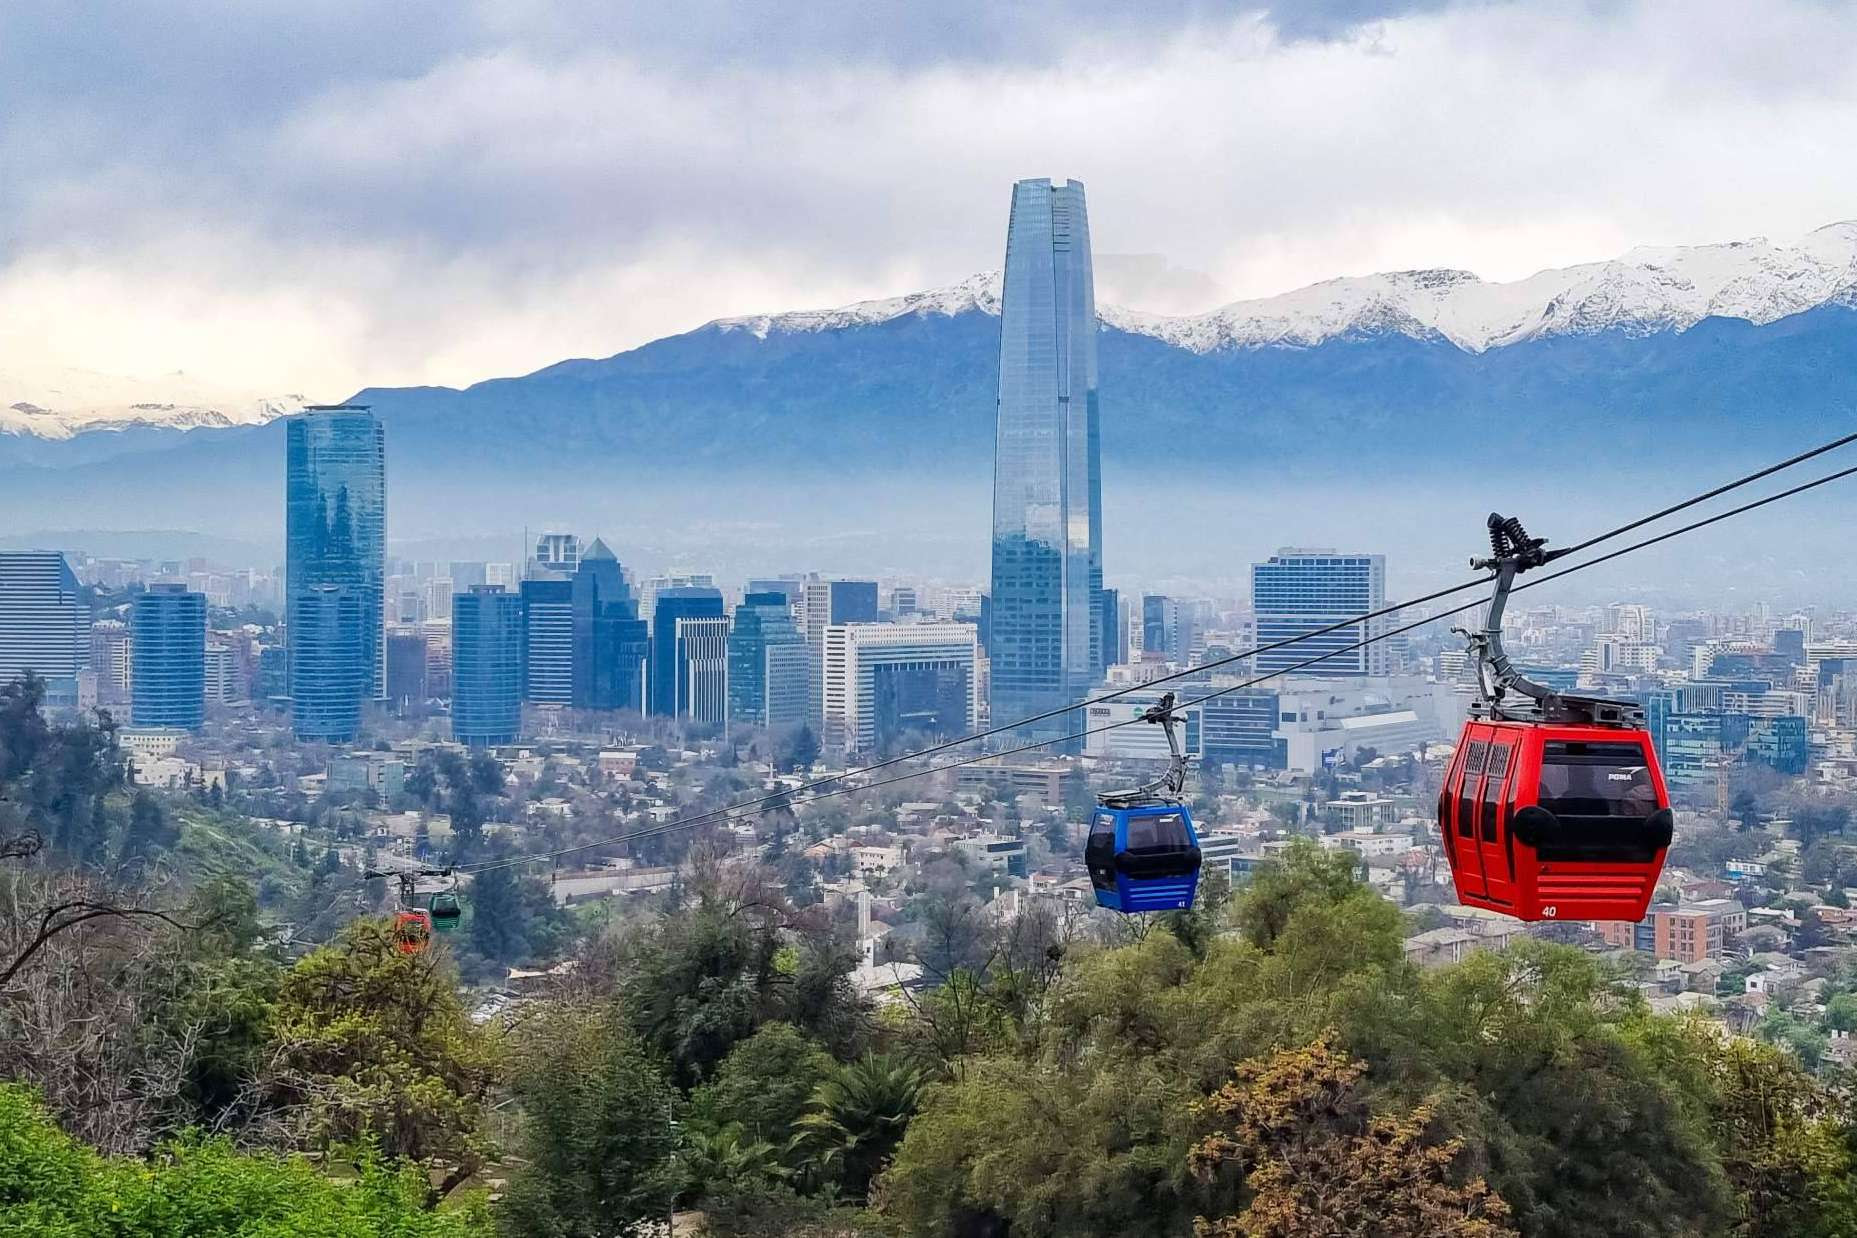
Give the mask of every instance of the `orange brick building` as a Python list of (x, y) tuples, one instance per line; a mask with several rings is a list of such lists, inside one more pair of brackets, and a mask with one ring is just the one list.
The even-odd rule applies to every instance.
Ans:
[(1721, 959), (1726, 940), (1745, 930), (1747, 922), (1746, 910), (1733, 899), (1713, 899), (1686, 905), (1665, 904), (1652, 907), (1644, 920), (1635, 923), (1618, 921), (1594, 922), (1594, 927), (1608, 945), (1652, 954), (1654, 958), (1689, 963)]

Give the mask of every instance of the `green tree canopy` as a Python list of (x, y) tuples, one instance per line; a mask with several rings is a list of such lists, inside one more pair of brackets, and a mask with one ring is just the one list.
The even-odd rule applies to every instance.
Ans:
[(350, 923), (335, 942), (302, 958), (285, 979), (276, 998), (266, 1072), (270, 1102), (293, 1129), (302, 1146), (321, 1147), (373, 1140), (390, 1162), (408, 1161), (429, 1167), (439, 1178), (441, 1195), (477, 1171), (489, 1150), (483, 1127), (487, 1098), (497, 1070), (496, 1044), (466, 1017), (447, 955), (441, 948), (402, 954), (388, 923), (368, 918)]
[(747, 1136), (784, 1148), (791, 1137), (794, 1123), (804, 1114), (818, 1086), (832, 1073), (835, 1065), (830, 1055), (817, 1043), (786, 1022), (770, 1022), (734, 1047), (721, 1063), (712, 1081), (695, 1090), (691, 1099), (692, 1112), (717, 1127), (737, 1124)]
[(512, 1181), (499, 1218), (504, 1232), (514, 1238), (536, 1235), (589, 1238), (634, 1234), (641, 1222), (667, 1217), (678, 1183), (672, 1126), (674, 1093), (660, 1067), (627, 1025), (609, 1006), (557, 1006), (519, 1032), (513, 1088), (522, 1105), (524, 1166)]
[(281, 1238), (487, 1238), (492, 1231), (481, 1203), (454, 1210), (426, 1211), (426, 1181), (413, 1167), (392, 1171), (364, 1154), (357, 1179), (350, 1183), (333, 1183), (300, 1158), (238, 1153), (227, 1140), (179, 1139), (164, 1146), (148, 1161), (102, 1158), (58, 1129), (28, 1089), (0, 1083), (0, 1233), (41, 1238)]

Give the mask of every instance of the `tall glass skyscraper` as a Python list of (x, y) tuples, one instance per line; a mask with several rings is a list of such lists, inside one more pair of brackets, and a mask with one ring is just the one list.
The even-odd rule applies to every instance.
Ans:
[[(1103, 663), (1099, 597), (1102, 586), (1097, 338), (1091, 256), (1084, 190), (1079, 182), (1019, 181), (1013, 188), (1002, 297), (989, 636), (992, 718), (996, 724), (1075, 701), (1086, 694)], [(1041, 729), (1059, 729), (1061, 718)]]
[(452, 731), (456, 741), (478, 747), (515, 741), (520, 731), (524, 676), (525, 635), (522, 598), (499, 585), (479, 585), (452, 597), (453, 654)]
[[(342, 590), (356, 612), (354, 656), (362, 670), (355, 710), (358, 717), (360, 699), (381, 699), (385, 696), (384, 591), (385, 561), (385, 477), (383, 428), (366, 406), (313, 406), (289, 420), (287, 431), (286, 604), (291, 656), (290, 693), (327, 701), (335, 685), (305, 680), (312, 673), (298, 656), (298, 610), (317, 615), (325, 602), (305, 603), (312, 592), (332, 585)], [(354, 679), (345, 664), (337, 673), (342, 685)], [(324, 665), (331, 651), (318, 649), (318, 665)]]
[(199, 728), (205, 719), (205, 688), (206, 597), (202, 593), (190, 591), (182, 584), (154, 584), (135, 598), (132, 610), (133, 650), (131, 720), (136, 727)]
[(298, 737), (338, 743), (354, 740), (360, 729), (361, 702), (367, 695), (371, 666), (365, 661), (366, 603), (362, 593), (345, 585), (309, 584), (295, 592), (288, 617), (291, 642), (290, 671), (293, 728)]

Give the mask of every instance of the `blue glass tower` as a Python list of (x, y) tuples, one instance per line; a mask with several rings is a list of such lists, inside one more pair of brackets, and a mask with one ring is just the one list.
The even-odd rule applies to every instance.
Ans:
[(810, 693), (810, 657), (806, 638), (794, 622), (786, 593), (748, 592), (734, 613), (728, 640), (728, 720), (733, 723), (771, 727), (799, 724), (806, 719)]
[(137, 727), (172, 727), (194, 729), (202, 725), (205, 713), (205, 669), (206, 597), (179, 584), (154, 584), (134, 599), (132, 611), (133, 650), (131, 719)]
[(335, 742), (349, 742), (359, 733), (361, 704), (369, 688), (371, 666), (366, 660), (366, 599), (346, 585), (312, 584), (301, 588), (294, 596), (288, 618), (291, 638), (290, 667), (293, 728), (298, 737)]
[[(1103, 661), (1099, 597), (1102, 586), (1097, 335), (1091, 256), (1084, 187), (1073, 180), (1059, 186), (1042, 179), (1017, 182), (1013, 192), (1002, 293), (989, 637), (993, 720), (997, 723), (1074, 702), (1087, 692)], [(1062, 727), (1061, 718), (1040, 729)]]
[[(352, 654), (363, 671), (353, 712), (358, 716), (360, 699), (379, 699), (386, 693), (383, 599), (385, 560), (385, 492), (384, 435), (380, 423), (365, 406), (315, 406), (290, 419), (287, 432), (286, 615), (290, 625), (290, 694), (328, 702), (336, 685), (304, 677), (319, 673), (299, 664), (296, 622), (300, 606), (317, 615), (329, 604), (304, 600), (327, 585), (342, 590), (356, 614), (352, 629), (357, 646)], [(335, 672), (342, 686), (353, 681), (345, 663)], [(318, 650), (317, 666), (326, 666), (332, 651)]]
[(1098, 629), (1100, 633), (1101, 655), (1101, 669), (1105, 670), (1109, 666), (1127, 661), (1126, 633), (1123, 629), (1120, 618), (1120, 594), (1118, 590), (1105, 587), (1100, 590), (1098, 596)]
[(616, 557), (601, 539), (597, 538), (582, 552), (572, 582), (573, 661), (572, 666), (572, 703), (576, 709), (645, 711), (646, 667), (649, 646), (648, 625), (637, 616), (637, 607)]
[(575, 619), (573, 605), (573, 583), (568, 579), (557, 577), (524, 579), (520, 587), (525, 627), (526, 661), (524, 699), (536, 704), (568, 706), (573, 703)]
[(714, 588), (697, 586), (663, 588), (657, 594), (651, 629), (649, 713), (663, 716), (677, 716), (687, 693), (681, 691), (686, 669), (680, 656), (678, 620), (722, 618), (725, 613), (721, 593)]
[(453, 739), (476, 747), (513, 742), (520, 732), (524, 674), (525, 638), (522, 598), (498, 585), (480, 585), (454, 596), (452, 615), (453, 649), (452, 727)]

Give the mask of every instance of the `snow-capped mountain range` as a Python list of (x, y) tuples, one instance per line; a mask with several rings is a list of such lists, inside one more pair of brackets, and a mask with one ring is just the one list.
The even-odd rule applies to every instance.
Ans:
[[(1762, 324), (1828, 303), (1851, 304), (1857, 297), (1857, 220), (1821, 227), (1791, 247), (1762, 239), (1713, 245), (1635, 249), (1618, 259), (1540, 272), (1523, 280), (1495, 284), (1463, 270), (1437, 269), (1337, 278), (1272, 297), (1240, 301), (1200, 315), (1164, 316), (1103, 305), (1098, 316), (1109, 326), (1203, 354), (1227, 348), (1310, 347), (1337, 337), (1391, 332), (1422, 339), (1437, 337), (1472, 353), (1548, 336), (1619, 329), (1636, 335), (1685, 330), (1708, 317), (1734, 318)], [(745, 330), (763, 339), (771, 333), (829, 331), (918, 315), (1000, 312), (1000, 275), (992, 271), (944, 288), (824, 310), (724, 319), (711, 324), (724, 331)]]
[(121, 430), (139, 426), (183, 429), (260, 424), (302, 408), (302, 396), (267, 396), (223, 389), (182, 372), (150, 378), (133, 378), (75, 369), (47, 367), (31, 369), (0, 363), (0, 434), (25, 435), (60, 441), (93, 430)]
[[(1737, 319), (1760, 325), (1823, 306), (1857, 307), (1857, 220), (1822, 227), (1790, 246), (1759, 239), (1714, 245), (1636, 249), (1617, 259), (1550, 270), (1510, 283), (1488, 282), (1466, 271), (1439, 269), (1338, 278), (1270, 297), (1236, 302), (1204, 314), (1169, 317), (1101, 304), (1098, 312), (1105, 327), (1209, 357), (1266, 349), (1311, 350), (1330, 340), (1382, 336), (1448, 343), (1471, 355), (1543, 338), (1615, 331), (1638, 337), (1684, 332), (1707, 319)], [(301, 408), (302, 397), (225, 390), (186, 373), (135, 379), (69, 369), (32, 368), (0, 361), (0, 437), (66, 440), (99, 430), (219, 428), (261, 424)], [(827, 309), (719, 319), (683, 338), (744, 333), (760, 338), (851, 330), (907, 319), (954, 318), (970, 313), (999, 314), (1000, 274), (977, 274), (947, 287)]]

